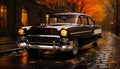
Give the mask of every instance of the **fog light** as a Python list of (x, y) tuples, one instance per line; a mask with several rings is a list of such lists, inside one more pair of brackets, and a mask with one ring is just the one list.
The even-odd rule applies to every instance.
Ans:
[(74, 47), (72, 46), (68, 46), (68, 49), (72, 49)]

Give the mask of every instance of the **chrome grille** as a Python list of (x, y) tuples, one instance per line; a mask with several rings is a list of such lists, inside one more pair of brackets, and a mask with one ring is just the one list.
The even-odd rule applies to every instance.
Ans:
[(58, 37), (46, 37), (34, 36), (28, 36), (27, 38), (29, 43), (32, 44), (42, 44), (42, 45), (46, 44), (50, 44), (51, 45), (52, 43), (52, 46), (55, 42), (55, 45), (59, 45), (60, 43), (60, 38)]

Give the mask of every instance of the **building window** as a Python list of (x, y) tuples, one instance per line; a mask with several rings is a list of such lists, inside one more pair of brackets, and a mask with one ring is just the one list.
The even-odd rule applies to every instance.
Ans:
[(0, 28), (7, 28), (7, 7), (3, 5), (1, 5), (0, 8)]
[(21, 14), (21, 18), (22, 26), (27, 26), (28, 24), (28, 11), (24, 8), (23, 7)]

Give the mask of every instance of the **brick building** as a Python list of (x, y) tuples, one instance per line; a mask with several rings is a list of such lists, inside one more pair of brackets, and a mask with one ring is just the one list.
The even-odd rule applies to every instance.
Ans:
[(37, 4), (35, 1), (36, 0), (0, 0), (0, 36), (7, 35), (12, 35), (10, 36), (14, 35), (13, 36), (15, 35), (17, 31), (16, 30), (21, 26), (36, 25), (40, 25), (41, 21), (42, 23), (45, 22), (45, 16), (48, 12), (49, 14), (49, 12), (46, 6)]

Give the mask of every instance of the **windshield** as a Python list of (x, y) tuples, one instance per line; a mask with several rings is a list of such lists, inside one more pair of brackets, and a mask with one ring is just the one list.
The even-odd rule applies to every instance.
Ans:
[(49, 18), (49, 22), (50, 24), (59, 23), (69, 23), (76, 24), (77, 22), (78, 16), (74, 15), (54, 15)]

